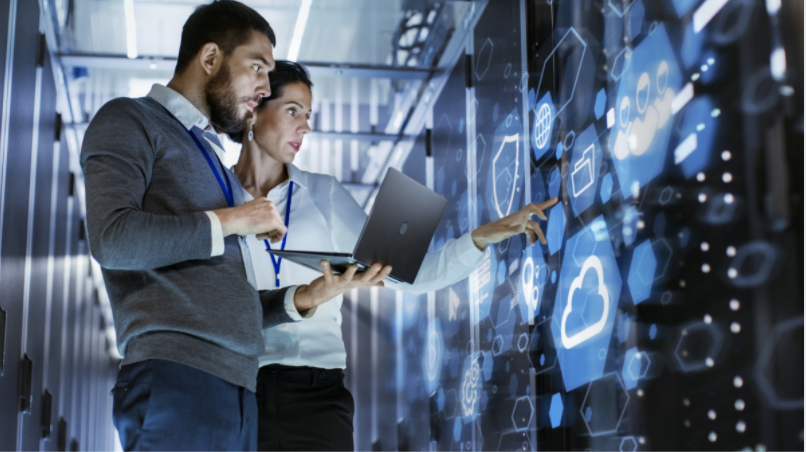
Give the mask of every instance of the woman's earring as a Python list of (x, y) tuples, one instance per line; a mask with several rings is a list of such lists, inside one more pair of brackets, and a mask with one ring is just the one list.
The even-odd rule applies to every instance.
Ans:
[(253, 141), (254, 140), (253, 125), (254, 124), (250, 124), (250, 130), (248, 134), (248, 139), (249, 141)]

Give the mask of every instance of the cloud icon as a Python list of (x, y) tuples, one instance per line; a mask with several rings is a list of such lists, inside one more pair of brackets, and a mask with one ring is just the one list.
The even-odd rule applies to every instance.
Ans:
[[(573, 280), (569, 290), (567, 301), (562, 317), (560, 330), (562, 343), (566, 349), (571, 349), (601, 332), (607, 322), (609, 311), (609, 295), (604, 280), (604, 275), (601, 262), (596, 255), (586, 258), (579, 275)], [(576, 290), (581, 289), (584, 276), (589, 269), (593, 269), (596, 273), (598, 278), (598, 292), (603, 301), (603, 309), (601, 317), (597, 322), (570, 337), (567, 336), (566, 327), (567, 320), (572, 311), (573, 307), (572, 300)]]

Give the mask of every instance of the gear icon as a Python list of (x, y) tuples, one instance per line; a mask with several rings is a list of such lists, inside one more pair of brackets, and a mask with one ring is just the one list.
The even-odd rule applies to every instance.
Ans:
[(477, 361), (473, 361), (470, 368), (465, 373), (462, 388), (462, 405), (464, 416), (471, 416), (474, 412), (476, 403), (478, 399), (478, 387), (480, 371)]

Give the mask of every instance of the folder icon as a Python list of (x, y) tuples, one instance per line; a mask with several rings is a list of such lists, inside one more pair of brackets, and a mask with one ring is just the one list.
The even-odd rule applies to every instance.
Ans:
[(592, 144), (584, 150), (581, 159), (577, 162), (571, 175), (572, 189), (574, 197), (577, 197), (591, 186), (594, 181), (594, 171), (593, 164), (594, 150), (594, 145)]

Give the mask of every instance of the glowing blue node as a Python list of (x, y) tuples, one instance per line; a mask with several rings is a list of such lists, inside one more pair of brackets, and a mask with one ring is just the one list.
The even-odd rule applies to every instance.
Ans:
[(503, 282), (505, 281), (506, 273), (506, 265), (504, 261), (501, 261), (499, 264), (497, 273), (498, 283), (499, 285), (504, 283)]
[(622, 228), (622, 233), (625, 245), (630, 246), (635, 240), (637, 234), (638, 212), (635, 206), (631, 206), (624, 212), (624, 216)]
[(556, 271), (552, 271), (551, 280), (552, 283), (555, 283), (556, 281)]
[(554, 107), (551, 95), (550, 93), (546, 93), (537, 104), (534, 109), (534, 123), (532, 133), (532, 142), (535, 159), (540, 159), (551, 147), (551, 137), (556, 113)]
[(603, 177), (602, 184), (600, 190), (600, 196), (603, 203), (607, 203), (610, 199), (613, 187), (613, 183), (612, 176), (609, 172)]
[(454, 437), (454, 441), (459, 441), (461, 437), (462, 427), (462, 423), (461, 418), (457, 417), (454, 423), (454, 431), (453, 429)]
[(603, 87), (597, 94), (594, 107), (594, 113), (597, 120), (603, 116), (606, 104), (606, 93)]
[(548, 227), (546, 233), (546, 237), (550, 254), (554, 254), (561, 248), (566, 224), (566, 219), (564, 210), (562, 204), (559, 203), (552, 207), (549, 213)]
[(636, 387), (639, 379), (646, 377), (651, 362), (648, 353), (639, 351), (635, 346), (626, 352), (622, 372), (622, 377), (626, 389), (629, 390)]
[(625, 313), (620, 316), (619, 323), (617, 328), (617, 332), (618, 338), (620, 343), (624, 343), (628, 339), (630, 330), (631, 322), (628, 314)]
[(484, 353), (484, 362), (482, 368), (482, 374), (485, 381), (488, 381), (491, 377), (493, 366), (493, 357), (492, 353), (488, 351)]
[(679, 233), (679, 237), (680, 245), (685, 248), (688, 244), (690, 237), (690, 233), (688, 228), (684, 227)]
[(634, 40), (640, 33), (642, 29), (645, 10), (642, 0), (637, 0), (633, 5), (630, 11), (628, 33), (629, 31), (630, 38)]
[(650, 327), (649, 331), (649, 335), (650, 339), (654, 340), (656, 338), (657, 334), (657, 328), (656, 324), (652, 324)]
[(615, 102), (616, 122), (611, 131), (609, 144), (624, 199), (631, 197), (662, 171), (674, 121), (670, 119), (672, 103), (682, 84), (682, 76), (664, 25), (660, 23), (633, 51), (620, 82)]
[[(569, 391), (602, 376), (606, 360), (598, 359), (601, 349), (607, 351), (614, 322), (622, 281), (609, 238), (606, 226), (603, 216), (599, 216), (569, 240), (567, 245), (568, 249), (577, 249), (576, 254), (586, 256), (581, 262), (574, 258), (563, 260), (552, 319), (551, 327), (566, 390)], [(586, 299), (592, 305), (584, 311)]]
[(650, 295), (657, 265), (657, 261), (650, 240), (646, 240), (635, 248), (633, 255), (628, 278), (628, 284), (633, 300), (636, 305), (646, 300)]
[(559, 160), (562, 158), (563, 146), (562, 142), (558, 142), (556, 146), (555, 155), (558, 161)]
[(437, 395), (437, 402), (438, 408), (439, 410), (443, 410), (445, 405), (445, 396), (444, 392), (442, 388), (441, 387)]
[(549, 411), (549, 415), (552, 427), (555, 428), (560, 425), (564, 408), (562, 398), (560, 393), (555, 393), (552, 397), (551, 403)]
[(595, 197), (598, 177), (602, 159), (602, 152), (595, 128), (592, 123), (587, 129), (576, 137), (573, 148), (573, 154), (567, 178), (567, 190), (569, 195), (571, 206), (575, 216), (578, 216), (593, 204)]

